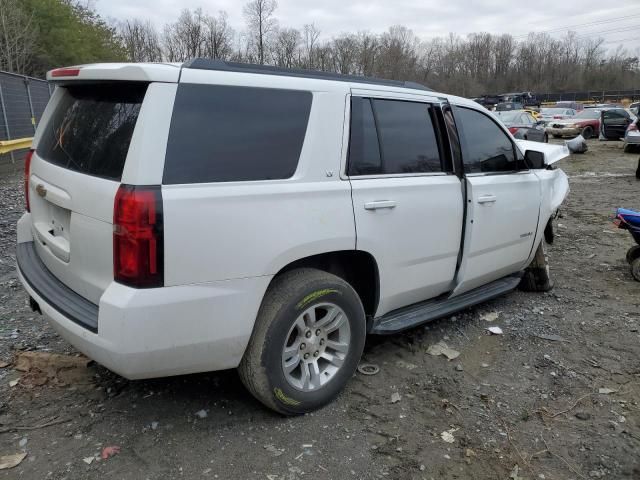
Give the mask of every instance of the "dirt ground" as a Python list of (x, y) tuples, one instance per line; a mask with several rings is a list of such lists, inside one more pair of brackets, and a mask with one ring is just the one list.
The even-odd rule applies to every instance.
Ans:
[[(640, 479), (640, 283), (633, 280), (624, 256), (633, 241), (627, 232), (613, 229), (610, 219), (614, 207), (640, 208), (640, 183), (634, 176), (639, 154), (623, 154), (621, 143), (592, 141), (588, 153), (571, 157), (560, 166), (570, 175), (571, 193), (557, 221), (556, 241), (548, 250), (556, 287), (550, 294), (515, 293), (401, 335), (369, 338), (363, 360), (380, 366), (378, 375), (367, 376), (357, 373), (337, 401), (318, 412), (298, 418), (283, 418), (265, 409), (245, 391), (234, 371), (143, 381), (127, 381), (94, 364), (88, 368), (89, 384), (37, 385), (11, 366), (0, 369), (0, 456), (26, 452), (26, 458), (14, 469), (0, 471), (0, 479), (152, 479), (195, 478), (288, 480), (301, 479), (530, 479)], [(26, 296), (15, 276), (15, 223), (23, 209), (21, 172), (5, 172), (0, 177), (0, 359), (10, 363), (18, 351), (74, 353), (73, 348), (60, 339), (41, 317), (29, 311)], [(452, 361), (425, 353), (429, 346), (442, 340), (462, 354)], [(105, 446), (120, 446), (120, 453), (106, 460), (95, 459)], [(487, 326), (501, 326), (504, 335), (488, 335)], [(485, 319), (491, 312), (499, 315), (492, 323)], [(391, 402), (396, 391), (401, 400)]]

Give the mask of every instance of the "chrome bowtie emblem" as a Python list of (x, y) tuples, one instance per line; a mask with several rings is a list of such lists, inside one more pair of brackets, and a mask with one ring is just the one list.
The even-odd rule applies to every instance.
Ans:
[(40, 197), (45, 197), (47, 193), (47, 190), (44, 185), (40, 184), (39, 183), (36, 187), (36, 191)]

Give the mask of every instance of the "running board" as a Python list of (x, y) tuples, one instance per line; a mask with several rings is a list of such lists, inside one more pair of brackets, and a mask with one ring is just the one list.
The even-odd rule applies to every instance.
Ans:
[(429, 300), (396, 310), (374, 320), (373, 328), (370, 333), (383, 335), (396, 333), (436, 319), (448, 316), (458, 311), (500, 296), (516, 288), (520, 282), (521, 274), (505, 277), (452, 298)]

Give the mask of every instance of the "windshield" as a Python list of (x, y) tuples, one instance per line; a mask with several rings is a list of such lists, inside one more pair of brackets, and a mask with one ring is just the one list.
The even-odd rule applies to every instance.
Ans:
[(557, 115), (564, 114), (566, 113), (566, 109), (562, 108), (544, 108), (540, 110), (543, 115)]
[(504, 123), (511, 123), (516, 122), (521, 112), (517, 111), (509, 111), (505, 112), (496, 112), (500, 120)]

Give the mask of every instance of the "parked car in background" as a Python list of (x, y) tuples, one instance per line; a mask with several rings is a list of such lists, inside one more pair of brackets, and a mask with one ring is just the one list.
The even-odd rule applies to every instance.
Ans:
[(635, 103), (631, 103), (628, 108), (634, 115), (638, 116), (640, 112), (640, 102), (633, 102)]
[(496, 112), (505, 111), (510, 111), (521, 110), (523, 109), (523, 105), (521, 103), (509, 102), (501, 102), (496, 105), (495, 110)]
[(640, 148), (640, 129), (638, 124), (640, 121), (637, 117), (636, 120), (632, 121), (628, 126), (625, 133), (624, 140), (624, 152), (627, 153), (631, 152)]
[(483, 95), (472, 100), (490, 110), (493, 110), (497, 104), (501, 101), (499, 96), (495, 95)]
[(600, 136), (607, 140), (623, 140), (629, 125), (636, 120), (635, 116), (624, 108), (613, 108), (609, 109), (605, 109), (600, 112), (601, 117), (600, 122)]
[(528, 108), (524, 108), (523, 111), (528, 113), (533, 116), (536, 120), (539, 120), (541, 115), (539, 109)]
[(495, 112), (496, 115), (500, 120), (508, 129), (514, 138), (548, 143), (548, 136), (546, 132), (542, 121), (537, 121), (530, 113), (520, 110), (521, 111)]
[(578, 111), (580, 111), (584, 109), (584, 105), (581, 103), (570, 101), (560, 101), (555, 103), (555, 108), (565, 108), (572, 109)]
[(600, 116), (601, 110), (597, 109), (585, 109), (574, 116), (570, 118), (561, 120), (553, 120), (547, 123), (546, 132), (556, 138), (581, 135), (586, 139), (590, 138), (598, 133), (600, 128)]
[(565, 108), (558, 108), (555, 107), (551, 108), (542, 108), (540, 111), (540, 120), (544, 121), (547, 125), (551, 120), (560, 120), (570, 118), (576, 115), (577, 112), (573, 109)]
[(361, 358), (367, 334), (394, 334), (506, 293), (521, 285), (527, 290), (544, 291), (551, 289), (542, 242), (552, 234), (552, 220), (569, 190), (567, 175), (550, 164), (568, 156), (567, 147), (514, 139), (504, 125), (477, 103), (402, 82), (201, 59), (181, 64), (95, 64), (55, 70), (47, 75), (57, 85), (37, 128), (24, 168), (26, 211), (18, 222), (16, 256), (19, 279), (29, 294), (31, 307), (45, 316), (59, 334), (86, 355), (129, 380), (237, 368), (247, 389), (268, 407), (289, 416), (318, 409), (336, 397), (354, 375)]
[(501, 94), (501, 102), (510, 102), (519, 103), (525, 106), (531, 106), (540, 108), (541, 104), (539, 100), (534, 93), (530, 92), (509, 93)]

